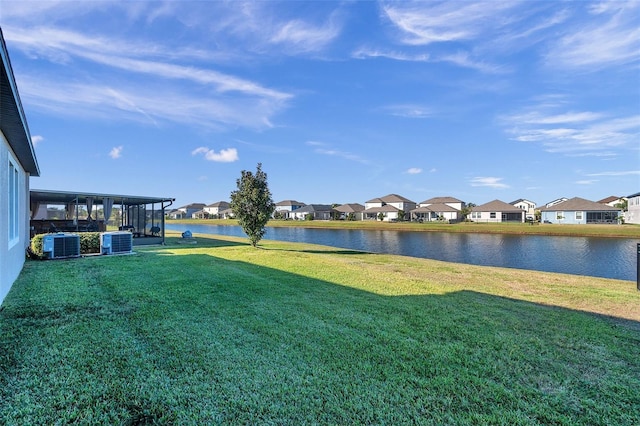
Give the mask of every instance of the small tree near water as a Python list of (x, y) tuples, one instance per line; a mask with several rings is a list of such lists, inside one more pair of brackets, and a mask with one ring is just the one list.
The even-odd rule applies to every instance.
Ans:
[(243, 170), (241, 173), (241, 178), (236, 181), (237, 185), (237, 189), (231, 193), (231, 201), (230, 206), (241, 227), (248, 237), (252, 245), (256, 247), (258, 243), (264, 235), (266, 224), (270, 218), (275, 208), (267, 183), (267, 175), (261, 169), (261, 163), (258, 163), (255, 175), (252, 172)]

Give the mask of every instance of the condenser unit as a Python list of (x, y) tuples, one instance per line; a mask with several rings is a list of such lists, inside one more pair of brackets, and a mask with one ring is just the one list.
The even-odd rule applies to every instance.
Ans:
[(46, 258), (53, 259), (76, 257), (80, 257), (80, 238), (78, 234), (59, 233), (57, 234), (48, 234), (43, 237), (43, 253)]
[(105, 232), (100, 234), (100, 239), (101, 253), (104, 254), (131, 253), (133, 244), (133, 235), (131, 232), (123, 231), (115, 231), (113, 232)]

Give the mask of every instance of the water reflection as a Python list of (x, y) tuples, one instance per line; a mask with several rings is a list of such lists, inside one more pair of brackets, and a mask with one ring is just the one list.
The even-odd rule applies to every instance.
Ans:
[[(369, 252), (394, 254), (479, 265), (507, 267), (636, 281), (636, 248), (640, 240), (611, 238), (538, 236), (526, 235), (470, 234), (373, 230), (348, 230), (288, 228), (267, 228), (264, 238), (268, 239), (295, 242), (304, 242)], [(245, 237), (239, 226), (187, 224), (167, 224), (166, 229), (183, 232), (189, 228), (191, 232)]]

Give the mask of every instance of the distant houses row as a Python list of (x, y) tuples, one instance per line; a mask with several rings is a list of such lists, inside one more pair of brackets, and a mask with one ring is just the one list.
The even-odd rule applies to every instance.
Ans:
[[(519, 199), (509, 203), (497, 199), (481, 205), (468, 204), (454, 197), (436, 197), (417, 203), (397, 194), (391, 194), (367, 201), (363, 204), (353, 203), (339, 205), (309, 204), (293, 200), (284, 200), (276, 203), (274, 218), (290, 220), (330, 220), (334, 219), (351, 220), (404, 221), (432, 222), (436, 221), (453, 223), (466, 219), (476, 222), (521, 222), (537, 220), (546, 223), (583, 224), (598, 223), (618, 223), (623, 222), (640, 224), (640, 192), (626, 197), (611, 196), (599, 201), (593, 201), (577, 197), (571, 198), (559, 198), (539, 207), (534, 202), (524, 199)], [(228, 202), (220, 201), (208, 205), (201, 203), (193, 203), (176, 209), (168, 213), (169, 218), (175, 219), (196, 218), (233, 218), (233, 213)]]

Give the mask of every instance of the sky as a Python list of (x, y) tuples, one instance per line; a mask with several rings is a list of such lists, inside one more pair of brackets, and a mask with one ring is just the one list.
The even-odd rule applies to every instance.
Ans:
[(488, 1), (390, 1), (257, 1), (131, 1), (125, 2), (0, 0), (0, 21), (40, 168), (40, 177), (31, 177), (31, 188), (176, 198), (174, 206), (227, 200), (243, 170), (254, 171), (261, 162), (274, 201), (295, 200), (309, 204), (360, 203), (394, 193), (419, 203), (432, 197), (449, 196), (478, 205), (497, 199), (508, 202), (523, 198), (541, 205), (561, 197), (580, 197), (596, 201), (612, 195), (625, 196), (640, 191), (640, 2)]

